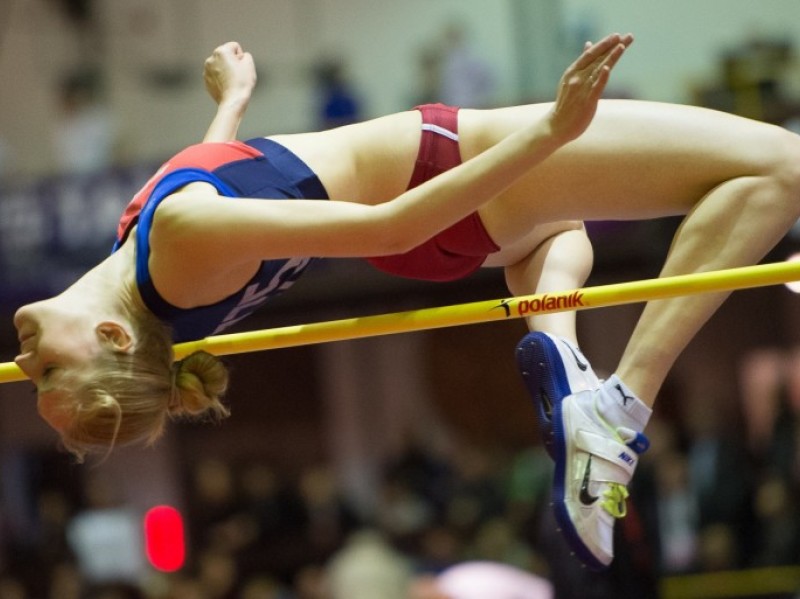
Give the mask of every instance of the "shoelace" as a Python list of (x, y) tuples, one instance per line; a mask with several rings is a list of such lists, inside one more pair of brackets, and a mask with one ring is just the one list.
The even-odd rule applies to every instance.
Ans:
[(607, 511), (611, 516), (617, 519), (625, 518), (627, 512), (626, 503), (626, 499), (630, 496), (626, 486), (619, 483), (609, 483), (607, 488), (603, 493), (603, 498), (600, 503), (601, 507)]

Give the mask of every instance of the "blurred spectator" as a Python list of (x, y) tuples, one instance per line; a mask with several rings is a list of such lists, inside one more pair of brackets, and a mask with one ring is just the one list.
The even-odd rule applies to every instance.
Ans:
[(53, 149), (57, 168), (64, 173), (88, 173), (107, 168), (114, 163), (117, 152), (117, 127), (114, 117), (103, 96), (103, 83), (101, 75), (96, 69), (83, 68), (76, 70), (69, 74), (61, 81), (59, 90), (60, 118), (54, 132)]
[(0, 579), (0, 598), (5, 599), (27, 599), (28, 595), (24, 585), (21, 581), (14, 577), (8, 576), (2, 576)]
[(752, 480), (746, 448), (740, 438), (736, 438), (731, 432), (722, 430), (722, 424), (715, 418), (716, 414), (694, 413), (689, 420), (693, 429), (690, 431), (691, 443), (688, 451), (690, 483), (696, 494), (698, 505), (698, 524), (701, 528), (711, 524), (722, 523), (733, 525), (748, 520)]
[(332, 599), (328, 586), (328, 581), (324, 567), (314, 564), (309, 564), (298, 571), (295, 576), (293, 582), (293, 599)]
[(234, 593), (239, 574), (236, 561), (230, 552), (221, 548), (209, 548), (202, 551), (197, 560), (198, 572), (198, 580), (210, 599), (234, 599)]
[(3, 137), (0, 137), (0, 186), (9, 180), (11, 176), (13, 168), (12, 159), (12, 153), (10, 145)]
[(786, 478), (773, 475), (766, 478), (756, 489), (755, 508), (758, 536), (751, 565), (756, 566), (779, 565), (795, 565), (800, 563), (800, 518), (798, 512), (797, 495), (792, 493), (792, 488)]
[(339, 58), (328, 58), (318, 64), (315, 71), (319, 96), (319, 128), (327, 129), (357, 122), (362, 118), (361, 102), (351, 82), (348, 78), (344, 61)]
[(124, 505), (110, 486), (97, 478), (89, 480), (86, 489), (87, 507), (76, 515), (67, 525), (67, 539), (72, 550), (77, 557), (81, 575), (90, 583), (127, 582), (137, 583), (141, 578), (146, 568), (141, 530), (141, 520), (138, 513)]
[(116, 583), (118, 584), (109, 584), (96, 586), (89, 589), (84, 595), (83, 599), (146, 599), (144, 592), (136, 586), (129, 584)]
[(299, 492), (302, 515), (301, 525), (304, 530), (309, 555), (326, 558), (340, 547), (350, 532), (356, 528), (358, 521), (356, 514), (345, 502), (339, 493), (333, 469), (328, 466), (315, 466), (302, 473), (299, 483)]
[(259, 463), (247, 465), (241, 475), (242, 497), (243, 508), (252, 520), (253, 531), (258, 541), (267, 541), (275, 536), (285, 525), (286, 508), (284, 504), (288, 501), (276, 473), (267, 465)]
[(393, 541), (404, 546), (413, 541), (429, 526), (433, 524), (435, 517), (433, 506), (424, 496), (415, 492), (407, 480), (399, 475), (395, 475), (385, 479), (382, 483), (380, 489), (380, 498), (376, 511), (375, 518), (378, 525)]
[(331, 561), (328, 567), (328, 573), (332, 599), (406, 599), (409, 585), (411, 581), (412, 571), (409, 561), (392, 547), (385, 536), (376, 530), (362, 530), (353, 534)]
[(442, 53), (438, 46), (430, 45), (419, 50), (417, 55), (416, 68), (417, 81), (414, 87), (414, 92), (409, 105), (414, 106), (442, 101), (441, 88)]
[(458, 529), (464, 532), (475, 532), (482, 522), (505, 513), (505, 503), (503, 471), (488, 452), (476, 447), (462, 447), (458, 453), (456, 459), (456, 482), (448, 508), (447, 521)]
[(238, 599), (288, 599), (288, 596), (282, 586), (274, 579), (265, 575), (259, 575), (251, 578), (245, 581), (239, 594)]
[(781, 352), (776, 348), (761, 349), (748, 352), (742, 359), (739, 371), (739, 376), (748, 448), (749, 452), (757, 459), (764, 459), (768, 447), (771, 443), (778, 411), (785, 359)]
[(165, 599), (212, 599), (212, 597), (199, 580), (186, 576), (178, 575), (170, 578), (170, 587)]
[(732, 527), (725, 523), (716, 523), (703, 527), (699, 534), (699, 558), (698, 569), (702, 572), (712, 572), (738, 569), (741, 557), (736, 535)]
[(47, 599), (80, 599), (85, 585), (80, 571), (75, 565), (68, 561), (64, 561), (53, 568), (50, 572), (49, 581), (49, 590), (47, 595)]
[(445, 43), (441, 66), (441, 84), (440, 101), (453, 105), (471, 108), (486, 108), (493, 104), (496, 85), (495, 76), (488, 62), (471, 46), (465, 26), (461, 23), (452, 23), (445, 28), (443, 35)]
[(508, 481), (504, 494), (507, 505), (506, 510), (506, 515), (515, 527), (527, 529), (533, 526), (539, 511), (548, 503), (553, 473), (553, 462), (542, 446), (540, 445), (519, 452), (511, 461)]
[(243, 566), (249, 571), (261, 570), (265, 561), (271, 562), (273, 568), (283, 568), (288, 561), (276, 559), (276, 555), (287, 556), (291, 537), (296, 537), (302, 528), (302, 509), (297, 494), (288, 488), (271, 467), (257, 462), (246, 465), (241, 474), (241, 496), (239, 510), (227, 519), (227, 545), (238, 553)]
[(452, 528), (444, 524), (429, 526), (420, 536), (416, 549), (416, 556), (417, 570), (426, 572), (437, 573), (455, 564), (463, 558), (464, 548), (462, 539)]
[(74, 507), (70, 503), (65, 493), (59, 490), (53, 489), (42, 491), (38, 498), (40, 536), (41, 542), (40, 557), (46, 567), (52, 566), (62, 560), (66, 556), (73, 554), (67, 539), (67, 529), (71, 519), (74, 515)]
[(214, 458), (208, 458), (197, 461), (192, 472), (191, 491), (192, 501), (190, 505), (190, 535), (200, 546), (221, 545), (228, 547), (237, 541), (230, 538), (232, 532), (235, 537), (238, 530), (231, 531), (227, 526), (238, 512), (239, 506), (239, 498), (236, 487), (234, 474), (231, 466), (222, 460)]
[(690, 572), (695, 563), (697, 549), (698, 519), (696, 498), (689, 484), (688, 467), (686, 456), (676, 451), (662, 456), (656, 465), (658, 523), (660, 534), (661, 569), (666, 573)]
[(764, 450), (762, 468), (770, 474), (790, 479), (796, 474), (797, 458), (799, 445), (797, 436), (800, 420), (791, 406), (786, 387), (782, 386), (776, 390), (777, 399), (776, 414), (774, 419), (770, 436)]
[(483, 523), (476, 532), (473, 542), (468, 549), (469, 556), (473, 559), (491, 561), (515, 566), (524, 570), (530, 570), (539, 560), (533, 550), (517, 536), (509, 521), (502, 517), (495, 517)]
[(793, 69), (795, 51), (792, 39), (758, 34), (749, 36), (724, 52), (719, 59), (719, 76), (716, 82), (705, 82), (696, 92), (695, 103), (712, 107), (768, 122), (783, 123), (797, 115), (798, 99), (794, 94)]
[(437, 576), (417, 579), (411, 587), (408, 599), (552, 599), (554, 595), (552, 584), (545, 579), (534, 575), (524, 570), (512, 567), (502, 563), (479, 562), (468, 562), (453, 566)]
[(385, 478), (390, 479), (400, 479), (406, 482), (413, 493), (426, 499), (438, 516), (443, 514), (452, 494), (455, 476), (454, 467), (450, 460), (444, 455), (444, 449), (437, 450), (432, 447), (433, 443), (411, 433), (404, 435), (402, 447), (395, 458), (388, 463), (385, 468)]

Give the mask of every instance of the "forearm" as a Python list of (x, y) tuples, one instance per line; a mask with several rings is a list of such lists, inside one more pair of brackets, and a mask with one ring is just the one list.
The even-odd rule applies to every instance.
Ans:
[(247, 103), (239, 101), (220, 104), (212, 121), (203, 139), (203, 142), (223, 142), (232, 141), (236, 139), (239, 127), (246, 109)]

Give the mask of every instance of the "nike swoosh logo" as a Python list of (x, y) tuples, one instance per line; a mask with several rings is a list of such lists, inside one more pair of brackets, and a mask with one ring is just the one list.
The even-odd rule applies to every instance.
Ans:
[(592, 456), (590, 455), (586, 466), (580, 491), (579, 498), (582, 504), (588, 506), (592, 505), (593, 503), (597, 501), (598, 497), (590, 494), (588, 488), (590, 476)]
[(578, 355), (569, 344), (565, 343), (566, 346), (572, 354), (579, 369), (583, 371), (586, 371), (588, 367), (588, 364), (580, 359)]

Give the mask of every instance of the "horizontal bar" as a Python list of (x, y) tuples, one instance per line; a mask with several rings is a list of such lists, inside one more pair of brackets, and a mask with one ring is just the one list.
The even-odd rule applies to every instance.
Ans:
[[(718, 292), (780, 284), (800, 280), (800, 262), (780, 262), (722, 270), (589, 287), (566, 291), (473, 302), (464, 304), (427, 308), (409, 311), (219, 335), (174, 345), (175, 357), (179, 359), (200, 350), (216, 355), (228, 355), (385, 335), (519, 318), (540, 314), (607, 307), (701, 293)], [(25, 376), (14, 363), (0, 363), (0, 383), (24, 380)]]

